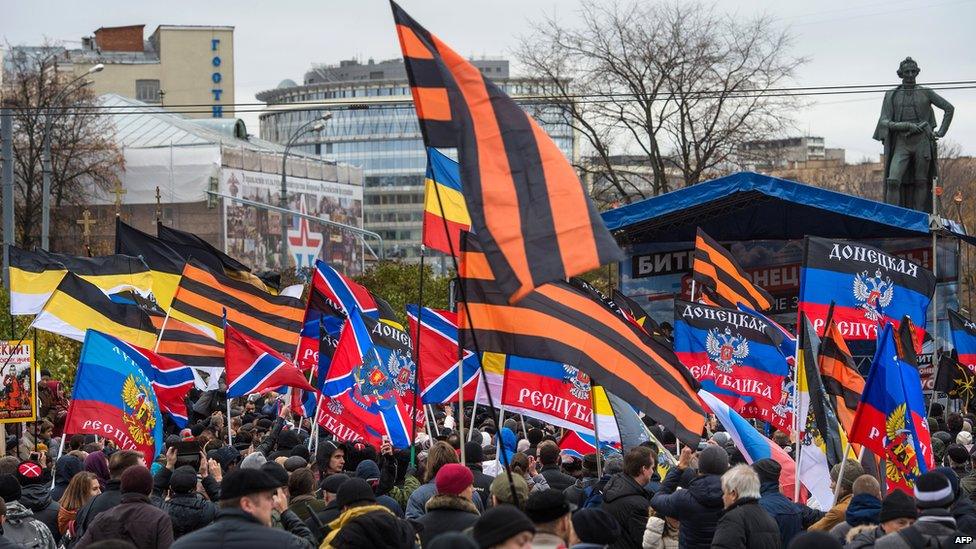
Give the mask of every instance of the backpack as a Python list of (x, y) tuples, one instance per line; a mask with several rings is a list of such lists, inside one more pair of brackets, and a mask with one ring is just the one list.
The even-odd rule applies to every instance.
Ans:
[[(45, 525), (35, 519), (29, 519), (25, 520), (8, 521), (3, 524), (3, 537), (20, 546), (31, 549), (48, 547), (50, 533)], [(45, 530), (43, 533), (41, 529)]]
[(920, 533), (914, 525), (901, 529), (898, 533), (907, 544), (913, 549), (943, 548), (956, 547), (960, 545), (955, 540), (960, 537), (968, 539), (970, 536), (960, 531), (956, 530), (950, 534), (943, 536), (926, 536)]
[(603, 491), (607, 481), (607, 479), (601, 479), (600, 481), (585, 488), (581, 496), (581, 503), (578, 507), (582, 509), (587, 508), (600, 508), (603, 504), (604, 495)]

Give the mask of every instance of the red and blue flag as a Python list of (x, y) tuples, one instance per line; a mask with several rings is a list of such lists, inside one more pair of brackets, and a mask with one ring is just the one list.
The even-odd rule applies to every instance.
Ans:
[[(595, 436), (571, 430), (567, 430), (563, 437), (559, 442), (559, 449), (565, 454), (582, 460), (585, 455), (596, 453), (596, 441)], [(605, 456), (620, 452), (619, 445), (606, 441), (601, 441), (601, 454)]]
[(811, 320), (819, 336), (823, 335), (830, 306), (834, 303), (833, 316), (845, 340), (875, 340), (882, 326), (891, 322), (897, 330), (902, 318), (907, 315), (916, 326), (914, 337), (916, 349), (921, 347), (927, 310), (936, 285), (935, 274), (911, 260), (890, 254), (877, 248), (856, 242), (812, 237), (806, 237), (798, 307), (800, 315), (805, 315)]
[(967, 367), (971, 374), (976, 374), (976, 323), (964, 317), (954, 310), (948, 310), (950, 327), (953, 344), (958, 355), (957, 362)]
[(848, 437), (852, 443), (860, 443), (876, 455), (883, 456), (886, 461), (885, 473), (888, 487), (901, 489), (911, 494), (916, 476), (928, 471), (933, 465), (931, 437), (928, 427), (919, 371), (899, 358), (893, 335), (894, 331), (892, 324), (887, 322), (880, 334), (874, 359)]
[(245, 335), (230, 324), (226, 324), (225, 335), (225, 368), (228, 399), (258, 393), (284, 386), (311, 391), (315, 390), (295, 365), (290, 361), (263, 343)]
[(150, 380), (157, 397), (161, 411), (168, 414), (181, 429), (188, 423), (188, 415), (185, 398), (194, 385), (195, 379), (191, 368), (175, 360), (161, 356), (153, 352), (124, 342), (111, 336), (105, 336), (115, 340), (118, 347), (125, 346), (129, 348), (127, 354), (135, 359), (137, 364)]
[[(419, 349), (417, 370), (423, 404), (438, 404), (457, 401), (458, 397), (459, 374), (458, 367), (462, 369), (465, 402), (470, 402), (475, 399), (478, 385), (479, 363), (477, 356), (469, 350), (464, 350), (463, 359), (459, 358), (457, 314), (453, 312), (408, 304), (407, 313), (415, 348)], [(420, 319), (418, 336), (418, 315)], [(416, 341), (419, 336), (421, 345)]]
[(507, 358), (501, 404), (507, 409), (542, 419), (556, 426), (571, 429), (581, 429), (592, 430), (594, 423), (590, 376), (573, 366), (551, 361), (509, 355)]
[(89, 328), (86, 333), (76, 373), (74, 389), (64, 428), (65, 434), (92, 434), (114, 441), (119, 448), (143, 452), (147, 462), (156, 458), (163, 446), (163, 419), (159, 400), (150, 377), (139, 367), (146, 357), (118, 339)]

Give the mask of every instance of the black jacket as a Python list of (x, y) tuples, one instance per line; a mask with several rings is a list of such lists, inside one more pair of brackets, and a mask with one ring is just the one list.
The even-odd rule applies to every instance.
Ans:
[(781, 493), (778, 482), (766, 482), (761, 484), (759, 504), (775, 521), (779, 528), (782, 546), (786, 547), (794, 537), (804, 530), (803, 516), (800, 507)]
[(564, 490), (564, 494), (566, 498), (570, 503), (581, 507), (583, 503), (586, 488), (595, 485), (600, 480), (596, 477), (586, 476), (575, 481), (574, 484)]
[(416, 521), (424, 527), (420, 534), (422, 547), (427, 545), (434, 537), (446, 532), (461, 532), (470, 527), (476, 522), (480, 515), (474, 504), (469, 500), (458, 496), (444, 495), (435, 495), (426, 504), (427, 513)]
[[(970, 536), (976, 536), (976, 507), (966, 496), (961, 494), (952, 505), (950, 508), (950, 512), (956, 521), (956, 529)], [(24, 503), (23, 497), (20, 503)], [(35, 510), (35, 517), (38, 518)]]
[(564, 491), (575, 483), (576, 479), (569, 475), (562, 472), (558, 465), (547, 465), (542, 468), (540, 472), (546, 480), (550, 488), (560, 491)]
[(472, 471), (474, 479), (473, 484), (474, 490), (479, 496), (486, 510), (491, 506), (491, 499), (490, 486), (494, 478), (482, 472), (482, 468), (480, 464), (468, 464), (468, 468)]
[(373, 511), (356, 517), (350, 520), (343, 525), (331, 542), (331, 547), (338, 549), (411, 549), (415, 547), (416, 534), (411, 524), (407, 520), (399, 519), (390, 512), (382, 511)]
[(651, 496), (646, 490), (631, 477), (623, 473), (619, 473), (611, 476), (603, 490), (603, 509), (617, 520), (621, 528), (621, 536), (610, 546), (615, 549), (640, 548), (648, 518), (648, 508)]
[(711, 547), (718, 549), (780, 549), (782, 544), (780, 533), (776, 522), (758, 503), (758, 498), (740, 498), (727, 509), (719, 520), (716, 527)]
[(92, 543), (104, 540), (117, 539), (128, 541), (139, 549), (169, 549), (173, 541), (173, 533), (171, 521), (168, 515), (150, 503), (148, 496), (134, 493), (127, 493), (121, 496), (120, 504), (102, 513), (90, 523), (83, 536), (79, 540), (75, 548), (82, 549)]
[(310, 517), (304, 522), (310, 530), (316, 540), (316, 546), (320, 545), (323, 540), (330, 530), (328, 526), (331, 522), (338, 518), (342, 510), (338, 507), (336, 499), (325, 505), (323, 510), (315, 513), (314, 517)]
[(239, 509), (221, 509), (218, 513), (217, 520), (211, 525), (179, 538), (173, 545), (173, 549), (210, 549), (224, 547), (238, 549), (314, 549), (309, 541), (285, 531), (263, 525), (251, 515)]
[(179, 494), (166, 501), (161, 505), (161, 509), (168, 514), (172, 522), (174, 538), (179, 538), (183, 536), (206, 526), (215, 520), (218, 510), (217, 505), (194, 492), (190, 494)]
[(57, 524), (57, 518), (60, 507), (59, 503), (51, 498), (50, 483), (43, 484), (30, 485), (22, 487), (22, 492), (19, 502), (32, 511), (34, 515), (34, 518), (44, 523), (48, 527), (55, 539), (55, 541), (59, 541), (61, 536)]
[(121, 502), (120, 479), (110, 479), (106, 484), (105, 489), (98, 495), (93, 498), (84, 506), (78, 511), (75, 519), (76, 537), (80, 539), (88, 525), (102, 512), (117, 506)]
[(676, 517), (680, 522), (679, 542), (682, 549), (707, 548), (711, 545), (717, 523), (723, 511), (721, 483), (719, 475), (695, 476), (688, 484), (687, 489), (675, 492), (684, 471), (677, 468), (671, 468), (662, 484), (661, 491), (652, 498), (651, 505), (660, 516)]

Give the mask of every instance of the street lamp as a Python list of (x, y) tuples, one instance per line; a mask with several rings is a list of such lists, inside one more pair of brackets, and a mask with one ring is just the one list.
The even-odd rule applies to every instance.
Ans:
[[(280, 208), (288, 210), (287, 195), (287, 174), (286, 165), (287, 159), (290, 149), (298, 138), (306, 133), (319, 132), (325, 127), (325, 122), (331, 119), (333, 115), (327, 111), (320, 116), (308, 121), (296, 129), (292, 134), (287, 142), (283, 153), (281, 175), (281, 181)], [(282, 270), (287, 267), (289, 259), (287, 237), (288, 219), (287, 214), (282, 213), (281, 226), (281, 243), (280, 258)]]
[[(44, 133), (42, 137), (42, 215), (41, 248), (45, 251), (49, 249), (50, 214), (51, 173), (51, 145), (50, 140), (52, 114), (50, 105), (58, 105), (65, 94), (72, 89), (73, 85), (89, 75), (100, 72), (104, 69), (104, 65), (100, 63), (89, 68), (86, 72), (69, 82), (53, 99), (46, 110), (45, 115)], [(85, 80), (78, 88), (88, 85), (92, 82)]]

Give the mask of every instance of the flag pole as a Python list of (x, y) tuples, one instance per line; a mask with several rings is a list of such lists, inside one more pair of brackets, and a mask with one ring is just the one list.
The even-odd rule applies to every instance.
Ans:
[(165, 317), (160, 329), (153, 351), (154, 353), (158, 351), (159, 346), (161, 342), (162, 337), (167, 326), (170, 315), (172, 308), (172, 304), (167, 310)]
[(799, 323), (797, 329), (797, 344), (794, 356), (793, 375), (794, 379), (793, 388), (793, 409), (795, 448), (794, 452), (796, 464), (796, 480), (794, 489), (793, 502), (799, 502), (801, 480), (800, 482), (801, 472), (802, 448), (801, 431), (800, 427), (801, 423), (799, 404), (799, 379), (800, 357), (803, 341), (803, 322), (804, 316), (801, 312), (799, 319)]
[[(477, 409), (478, 402), (480, 394), (481, 384), (477, 382), (476, 387), (476, 391), (473, 403), (471, 423), (472, 423), (471, 428), (474, 422)], [(472, 439), (473, 429), (469, 428), (467, 440), (470, 442)], [(481, 443), (479, 440), (479, 445)]]
[[(420, 250), (419, 277), (417, 323), (414, 349), (414, 363), (415, 367), (413, 385), (413, 395), (411, 420), (410, 461), (411, 466), (416, 465), (416, 415), (418, 407), (418, 403), (420, 368), (420, 357), (422, 316), (424, 305), (425, 257), (426, 247), (423, 243), (425, 235), (422, 235)], [(424, 416), (428, 426), (428, 435), (430, 435), (429, 419), (425, 408)]]
[(602, 461), (601, 442), (599, 437), (598, 424), (598, 420), (594, 390), (593, 384), (591, 379), (590, 395), (591, 413), (593, 420), (593, 427), (595, 442), (595, 448), (597, 456), (597, 477), (598, 479), (602, 478)]
[(229, 446), (233, 446), (233, 442), (231, 430), (231, 398), (227, 396), (226, 401), (226, 405), (227, 415), (226, 422), (228, 442)]
[[(463, 369), (462, 364), (458, 363), (458, 404), (458, 422), (460, 438), (460, 462), (462, 465), (466, 465), (466, 457), (465, 446), (463, 437), (465, 432), (464, 429), (465, 428), (464, 417), (465, 413), (464, 408), (463, 385)], [(463, 349), (459, 347), (459, 354), (463, 354)], [(523, 421), (523, 430), (524, 428), (524, 419)]]
[(835, 480), (834, 501), (831, 505), (836, 504), (838, 499), (844, 472), (848, 459), (847, 455), (850, 450), (850, 442), (846, 441), (843, 453), (843, 457), (836, 481)]

